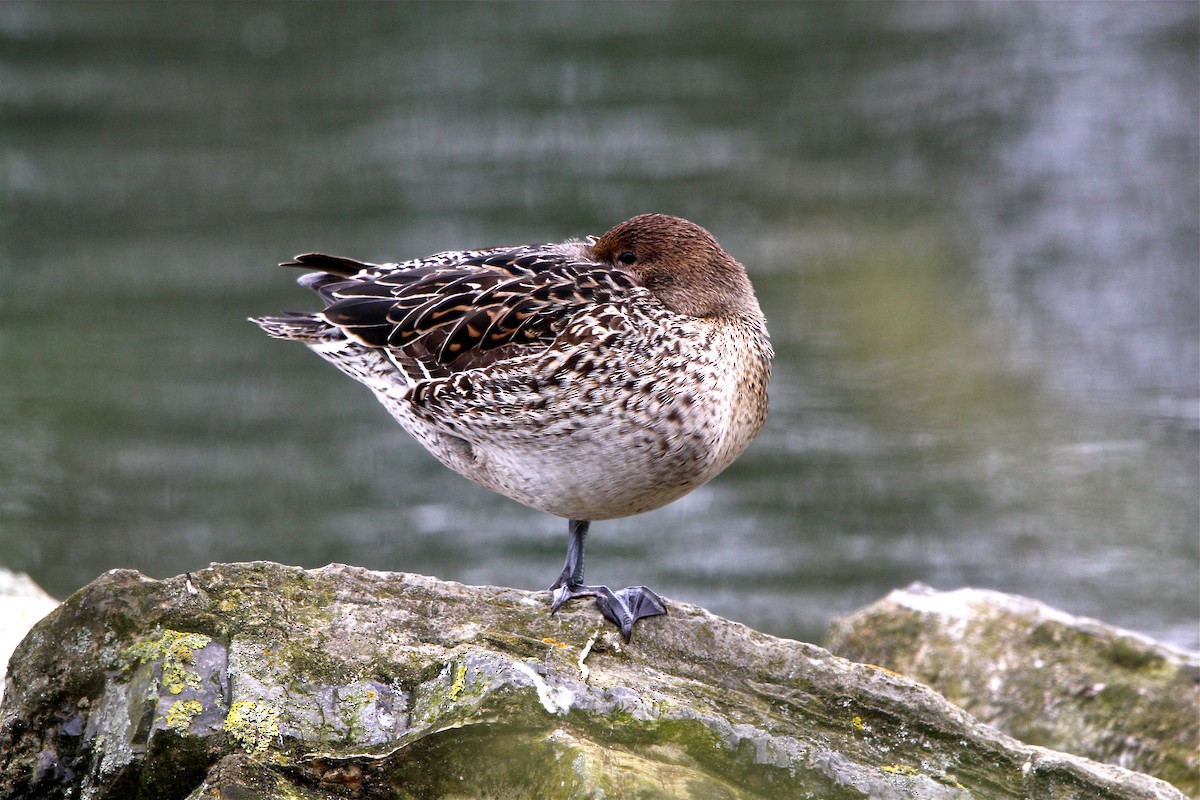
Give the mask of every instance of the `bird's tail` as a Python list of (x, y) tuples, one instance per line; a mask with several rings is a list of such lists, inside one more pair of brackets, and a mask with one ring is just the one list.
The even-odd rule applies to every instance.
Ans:
[[(344, 285), (349, 277), (368, 269), (381, 266), (348, 258), (315, 253), (297, 255), (293, 260), (279, 264), (284, 267), (296, 267), (320, 270), (302, 276), (299, 280), (300, 284), (318, 293), (328, 307), (335, 299), (330, 288)], [(343, 331), (328, 322), (321, 313), (303, 312), (285, 312), (280, 316), (251, 317), (250, 321), (258, 325), (269, 335), (274, 338), (299, 341), (309, 345), (315, 345), (347, 341)]]
[(297, 312), (291, 312), (284, 316), (250, 317), (250, 321), (258, 325), (270, 336), (274, 338), (299, 341), (308, 344), (318, 344), (344, 338), (340, 330), (329, 324), (320, 314)]

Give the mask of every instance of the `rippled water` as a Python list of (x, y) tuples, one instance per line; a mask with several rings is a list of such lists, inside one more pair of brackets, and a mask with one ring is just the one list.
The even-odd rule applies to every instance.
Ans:
[(767, 431), (722, 478), (663, 511), (593, 526), (588, 577), (620, 585), (639, 582), (771, 632), (815, 640), (828, 620), (912, 580), (1015, 591), (1190, 647), (1200, 645), (1200, 231), (1196, 4), (920, 4), (140, 5), (3, 3), (0, 13), (0, 561), (64, 595), (112, 566), (166, 576), (216, 561), (262, 558), (313, 566), (335, 561), (527, 588), (545, 587), (560, 569), (567, 527), (448, 474), (403, 434), (366, 392), (299, 347), (265, 339), (244, 317), (314, 303), (274, 262), (309, 249), (387, 260), (457, 248), (595, 234), (641, 210), (674, 212), (706, 225), (751, 270), (779, 353)]

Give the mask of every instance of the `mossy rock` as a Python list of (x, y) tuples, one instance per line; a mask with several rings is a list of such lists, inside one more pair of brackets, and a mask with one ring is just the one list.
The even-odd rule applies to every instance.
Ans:
[(1200, 796), (1200, 654), (1186, 653), (1093, 620), (1075, 617), (1024, 597), (973, 589), (940, 592), (916, 583), (832, 625), (826, 643), (832, 652), (853, 660), (874, 663), (930, 685), (981, 720), (1025, 742), (1135, 769), (1173, 783), (1190, 796)]
[(640, 622), (633, 642), (625, 643), (593, 606), (578, 604), (551, 617), (547, 594), (455, 584), (415, 575), (382, 573), (335, 565), (315, 571), (253, 562), (220, 566), (159, 582), (130, 571), (112, 571), (73, 596), (33, 629), (14, 655), (0, 719), (0, 798), (86, 798), (93, 800), (256, 798), (545, 798), (654, 798), (756, 800), (760, 798), (1087, 799), (1181, 798), (1171, 786), (1144, 775), (1020, 743), (977, 721), (930, 689), (885, 669), (847, 661), (813, 645), (774, 638), (676, 601), (667, 615)]

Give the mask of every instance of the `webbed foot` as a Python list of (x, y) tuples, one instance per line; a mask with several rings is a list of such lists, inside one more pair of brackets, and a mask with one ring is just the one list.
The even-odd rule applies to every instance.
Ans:
[(633, 625), (637, 620), (667, 613), (666, 603), (657, 593), (645, 586), (627, 587), (615, 592), (605, 586), (570, 585), (563, 583), (553, 587), (551, 614), (555, 612), (568, 601), (582, 597), (595, 597), (597, 605), (605, 618), (617, 625), (626, 641), (631, 640)]

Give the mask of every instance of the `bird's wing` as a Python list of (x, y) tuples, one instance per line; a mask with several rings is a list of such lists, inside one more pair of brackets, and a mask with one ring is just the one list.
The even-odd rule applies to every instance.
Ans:
[(444, 253), (403, 264), (375, 265), (339, 257), (316, 254), (301, 255), (287, 265), (319, 269), (300, 281), (319, 293), (327, 305), (319, 316), (365, 346), (383, 349), (411, 381), (441, 378), (543, 351), (562, 333), (570, 319), (583, 309), (624, 298), (640, 290), (633, 276), (617, 268), (579, 257), (577, 251), (553, 245)]

